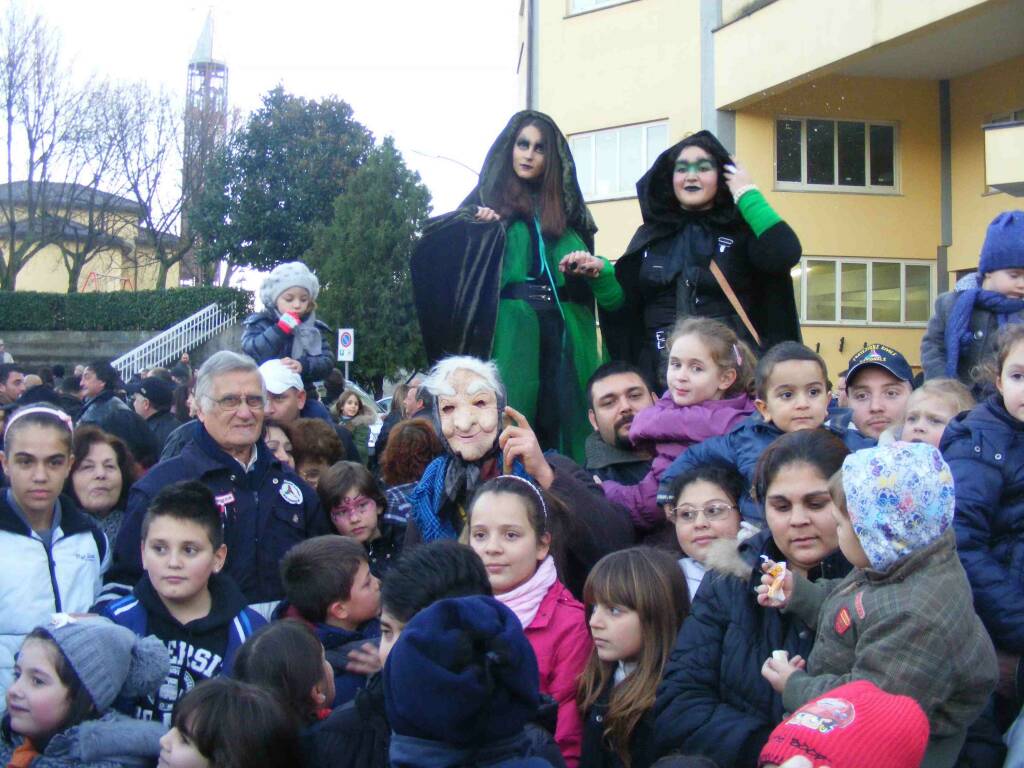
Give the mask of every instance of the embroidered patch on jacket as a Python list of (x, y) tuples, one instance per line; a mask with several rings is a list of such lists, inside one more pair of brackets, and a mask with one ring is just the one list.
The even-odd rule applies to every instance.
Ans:
[(280, 495), (287, 503), (294, 504), (301, 504), (303, 501), (303, 494), (300, 488), (291, 481), (286, 481), (281, 484)]
[(834, 622), (834, 628), (837, 634), (842, 635), (849, 629), (852, 623), (851, 615), (846, 607), (844, 605), (836, 615)]
[(863, 591), (856, 593), (854, 602), (855, 604), (855, 612), (859, 619), (864, 620), (866, 613), (863, 602)]

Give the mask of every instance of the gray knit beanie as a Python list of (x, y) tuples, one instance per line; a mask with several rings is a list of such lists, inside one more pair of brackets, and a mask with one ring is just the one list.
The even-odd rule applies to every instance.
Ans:
[(311, 301), (316, 301), (319, 291), (319, 282), (317, 278), (304, 263), (296, 261), (281, 264), (275, 267), (265, 279), (260, 288), (260, 297), (265, 307), (271, 309), (275, 308), (276, 299), (287, 289), (293, 287), (299, 287), (304, 288), (309, 292)]
[(104, 618), (72, 618), (64, 614), (56, 614), (50, 627), (41, 627), (58, 646), (88, 692), (98, 712), (103, 715), (118, 697), (135, 698), (155, 693), (165, 680), (170, 668), (168, 652), (164, 643), (154, 636), (140, 638), (131, 631)]

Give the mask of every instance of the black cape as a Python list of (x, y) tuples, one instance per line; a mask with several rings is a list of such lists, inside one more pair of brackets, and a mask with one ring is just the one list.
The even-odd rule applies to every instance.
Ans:
[[(636, 231), (624, 254), (616, 264), (616, 276), (625, 293), (626, 303), (606, 329), (602, 326), (612, 358), (640, 362), (646, 329), (643, 320), (643, 307), (636, 289), (641, 263), (645, 249), (655, 242), (673, 237), (687, 226), (696, 225), (717, 233), (742, 232), (751, 239), (755, 236), (740, 214), (725, 181), (721, 175), (714, 207), (708, 211), (690, 212), (680, 207), (672, 186), (675, 161), (685, 146), (698, 145), (714, 157), (720, 169), (732, 161), (727, 150), (710, 131), (701, 131), (684, 139), (661, 153), (652, 166), (637, 182), (636, 187), (643, 223)], [(762, 352), (784, 339), (801, 341), (801, 332), (791, 277), (787, 274), (775, 274), (757, 271), (757, 295), (744, 308), (762, 339)]]
[(458, 354), (490, 359), (496, 322), (505, 245), (505, 228), (510, 222), (477, 222), (474, 218), (477, 206), (496, 207), (498, 186), (509, 169), (514, 141), (525, 121), (532, 119), (545, 121), (554, 137), (562, 169), (563, 202), (567, 226), (577, 232), (592, 253), (597, 229), (584, 201), (568, 142), (551, 118), (540, 112), (525, 110), (514, 114), (488, 152), (476, 186), (464, 200), (460, 209), (428, 220), (410, 261), (414, 300), (428, 361), (431, 365), (445, 356)]

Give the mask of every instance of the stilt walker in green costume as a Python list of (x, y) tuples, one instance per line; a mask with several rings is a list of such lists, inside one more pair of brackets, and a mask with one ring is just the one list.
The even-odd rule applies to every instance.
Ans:
[(594, 222), (584, 203), (568, 143), (549, 116), (527, 110), (514, 115), (487, 154), (479, 182), (459, 211), (431, 220), (411, 260), (414, 294), (426, 349), (431, 362), (449, 354), (467, 354), (494, 359), (508, 388), (508, 404), (527, 416), (542, 445), (583, 461), (583, 443), (592, 430), (587, 420), (586, 381), (607, 355), (597, 336), (594, 307), (611, 312), (620, 308), (624, 299), (610, 262), (593, 254)]

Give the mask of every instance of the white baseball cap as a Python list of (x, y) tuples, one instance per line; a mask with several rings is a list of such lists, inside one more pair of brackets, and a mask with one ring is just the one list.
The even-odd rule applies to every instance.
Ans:
[(304, 387), (300, 375), (292, 370), (286, 367), (280, 359), (270, 359), (258, 367), (267, 390), (272, 394), (281, 395), (289, 389), (294, 388), (301, 391)]

